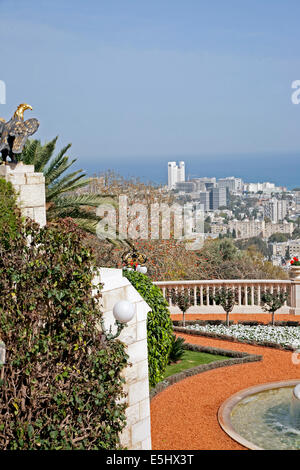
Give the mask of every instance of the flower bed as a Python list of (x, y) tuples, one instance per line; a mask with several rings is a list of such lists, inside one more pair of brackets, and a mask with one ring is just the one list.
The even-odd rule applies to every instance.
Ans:
[(234, 338), (243, 341), (251, 341), (261, 343), (269, 342), (274, 343), (284, 347), (300, 348), (300, 327), (288, 327), (263, 325), (251, 326), (236, 324), (229, 327), (222, 325), (203, 325), (195, 324), (193, 325), (188, 325), (186, 329), (204, 333), (215, 334), (219, 336), (224, 336)]

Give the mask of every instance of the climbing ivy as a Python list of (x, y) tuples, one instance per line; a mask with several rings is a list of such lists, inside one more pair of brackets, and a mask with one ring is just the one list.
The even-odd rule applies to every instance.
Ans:
[(169, 360), (169, 356), (173, 342), (173, 327), (168, 308), (168, 304), (159, 288), (153, 284), (151, 280), (144, 274), (134, 271), (125, 270), (124, 274), (148, 304), (151, 310), (148, 314), (147, 321), (148, 358), (149, 368), (149, 382), (151, 387), (154, 387), (158, 382), (162, 380)]

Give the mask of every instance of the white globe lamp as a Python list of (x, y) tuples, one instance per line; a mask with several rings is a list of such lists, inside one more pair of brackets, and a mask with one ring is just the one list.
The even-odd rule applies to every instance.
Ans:
[(146, 266), (142, 266), (138, 265), (136, 269), (137, 271), (143, 274), (146, 274), (147, 272), (147, 268)]
[(135, 313), (135, 308), (133, 304), (126, 300), (123, 300), (116, 303), (113, 308), (113, 314), (115, 319), (121, 323), (128, 323), (133, 317)]

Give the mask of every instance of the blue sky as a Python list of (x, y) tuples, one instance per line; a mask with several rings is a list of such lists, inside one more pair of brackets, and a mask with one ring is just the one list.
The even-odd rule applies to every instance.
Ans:
[[(278, 164), (272, 166), (272, 160), (293, 158), (293, 178), (300, 168), (300, 107), (291, 103), (291, 82), (300, 78), (299, 29), (300, 2), (296, 0), (91, 0), (83, 1), (71, 0), (0, 0), (0, 38), (1, 58), (0, 79), (7, 83), (7, 103), (0, 106), (0, 115), (8, 119), (20, 102), (29, 102), (35, 109), (31, 115), (39, 118), (41, 125), (37, 135), (43, 142), (59, 134), (59, 145), (73, 142), (71, 155), (78, 158), (78, 165), (91, 173), (113, 168), (129, 174), (162, 181), (166, 176), (166, 163), (169, 159), (184, 158), (191, 174), (205, 175), (215, 170), (225, 176), (229, 172), (246, 177), (252, 158), (255, 172), (250, 178), (260, 179), (280, 180), (281, 172)], [(263, 158), (265, 173), (260, 174), (259, 163)]]

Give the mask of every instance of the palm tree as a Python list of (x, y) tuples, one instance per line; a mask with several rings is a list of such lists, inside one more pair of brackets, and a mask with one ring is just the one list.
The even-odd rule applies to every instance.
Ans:
[(66, 153), (73, 144), (69, 144), (62, 148), (58, 154), (54, 156), (55, 147), (58, 137), (43, 145), (41, 144), (40, 140), (28, 140), (18, 160), (26, 164), (34, 165), (35, 171), (43, 173), (45, 177), (47, 220), (52, 221), (56, 219), (70, 217), (74, 219), (78, 226), (91, 233), (95, 233), (96, 226), (100, 219), (96, 214), (94, 209), (109, 198), (109, 203), (117, 206), (110, 195), (96, 195), (88, 193), (76, 194), (76, 191), (87, 186), (90, 180), (86, 176), (82, 169), (66, 174), (64, 173), (75, 163), (76, 159), (70, 160)]

